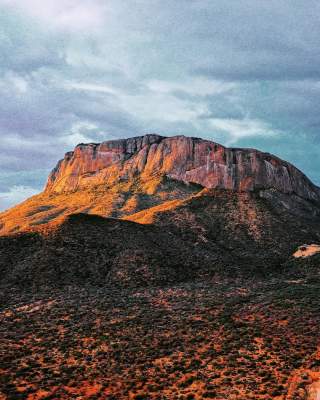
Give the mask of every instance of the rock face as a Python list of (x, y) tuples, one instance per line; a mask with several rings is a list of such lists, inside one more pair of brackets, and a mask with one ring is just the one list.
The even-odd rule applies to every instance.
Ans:
[(208, 190), (224, 190), (235, 194), (244, 193), (256, 194), (262, 199), (266, 200), (273, 209), (311, 220), (320, 218), (320, 188), (316, 187), (306, 176), (292, 165), (272, 155), (252, 149), (239, 149), (227, 148), (211, 141), (186, 136), (165, 137), (154, 135), (147, 135), (128, 139), (104, 142), (100, 144), (80, 144), (71, 152), (66, 153), (64, 159), (59, 162), (50, 175), (44, 192), (32, 197), (24, 202), (0, 214), (0, 235), (9, 234), (36, 229), (45, 224), (60, 220), (69, 215), (79, 213), (100, 215), (104, 217), (125, 218), (145, 223), (151, 219), (152, 212), (142, 217), (136, 213), (157, 209), (163, 211), (175, 204), (195, 196), (202, 195)]
[(162, 175), (182, 182), (198, 184), (206, 188), (217, 188), (244, 191), (264, 190), (272, 188), (282, 193), (288, 194), (292, 193), (307, 200), (320, 202), (320, 190), (301, 172), (292, 165), (272, 155), (252, 149), (228, 148), (213, 142), (196, 138), (183, 136), (165, 137), (154, 135), (148, 135), (129, 139), (104, 142), (100, 144), (79, 144), (74, 151), (66, 154), (64, 159), (59, 162), (49, 177), (45, 192), (50, 193), (64, 193), (103, 184), (112, 184), (116, 182), (129, 180), (139, 175), (144, 181), (155, 175)]

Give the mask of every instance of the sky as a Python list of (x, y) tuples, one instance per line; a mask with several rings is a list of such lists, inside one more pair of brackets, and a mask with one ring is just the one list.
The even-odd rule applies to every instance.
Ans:
[(316, 0), (174, 0), (0, 0), (0, 210), (5, 209), (42, 190), (50, 171), (64, 154), (79, 143), (94, 142), (153, 133), (170, 136), (181, 134), (209, 139), (228, 146), (253, 147), (270, 152), (293, 163), (320, 186), (320, 2)]

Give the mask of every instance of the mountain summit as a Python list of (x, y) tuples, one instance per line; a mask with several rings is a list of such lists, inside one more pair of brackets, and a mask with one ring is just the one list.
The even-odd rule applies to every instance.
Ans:
[(145, 181), (156, 175), (160, 175), (186, 183), (195, 183), (207, 188), (218, 188), (242, 191), (251, 191), (257, 189), (273, 188), (283, 193), (294, 193), (306, 199), (320, 201), (320, 189), (315, 187), (303, 174), (290, 164), (281, 160), (275, 156), (252, 149), (227, 148), (214, 142), (197, 138), (181, 136), (165, 137), (153, 134), (121, 140), (109, 141), (98, 144), (79, 144), (74, 151), (66, 154), (49, 176), (46, 192), (53, 193), (69, 192), (102, 184), (112, 184), (138, 177)]
[(258, 193), (259, 197), (267, 199), (276, 207), (284, 208), (294, 214), (314, 217), (320, 213), (320, 188), (316, 187), (305, 175), (291, 164), (272, 155), (253, 149), (227, 148), (214, 142), (198, 138), (182, 136), (165, 137), (153, 134), (143, 136), (97, 143), (80, 144), (71, 152), (66, 153), (64, 157), (51, 172), (44, 192), (5, 212), (0, 215), (0, 233), (12, 233), (37, 227), (75, 213), (85, 213), (116, 217), (126, 217), (150, 208), (182, 200), (206, 190), (229, 190), (235, 193), (247, 192)]

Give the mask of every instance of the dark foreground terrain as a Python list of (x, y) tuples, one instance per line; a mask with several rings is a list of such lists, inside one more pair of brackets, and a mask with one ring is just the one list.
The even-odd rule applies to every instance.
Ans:
[(269, 279), (237, 281), (206, 281), (140, 289), (115, 289), (111, 287), (65, 287), (61, 289), (43, 289), (36, 294), (30, 287), (22, 293), (17, 287), (3, 288), (1, 301), (0, 384), (0, 399), (162, 399), (311, 399), (312, 388), (320, 377), (319, 325), (320, 321), (320, 282), (319, 269), (320, 257), (316, 255), (304, 261), (292, 260), (282, 267), (281, 274), (271, 274)]
[(133, 399), (137, 400), (264, 399), (304, 399), (315, 400), (320, 380), (320, 253), (306, 258), (294, 259), (291, 254), (304, 243), (319, 243), (319, 217), (299, 217), (276, 206), (254, 193), (235, 193), (224, 191), (205, 192), (201, 195), (146, 210), (136, 214), (128, 221), (81, 214), (69, 216), (63, 220), (37, 230), (0, 237), (0, 338), (0, 399), (16, 400), (65, 399)]

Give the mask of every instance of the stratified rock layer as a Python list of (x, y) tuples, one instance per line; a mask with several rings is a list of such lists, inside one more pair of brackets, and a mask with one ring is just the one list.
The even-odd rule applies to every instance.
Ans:
[(307, 200), (320, 201), (320, 189), (313, 185), (305, 175), (292, 165), (272, 155), (252, 149), (227, 148), (214, 142), (191, 137), (179, 136), (166, 138), (156, 135), (148, 135), (129, 139), (104, 142), (100, 144), (82, 144), (77, 146), (73, 152), (68, 152), (52, 172), (47, 183), (46, 192), (55, 193), (69, 192), (102, 184), (110, 184), (125, 180), (129, 180), (139, 175), (144, 181), (155, 175), (164, 175), (179, 181), (199, 184), (207, 188), (216, 188), (229, 189), (237, 191), (250, 191), (258, 189), (268, 189), (272, 188), (287, 194), (293, 193)]

